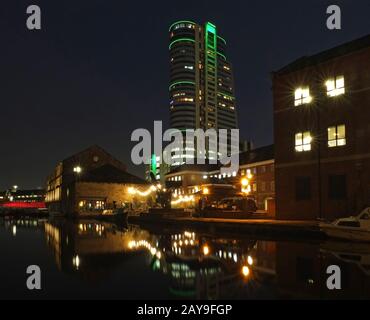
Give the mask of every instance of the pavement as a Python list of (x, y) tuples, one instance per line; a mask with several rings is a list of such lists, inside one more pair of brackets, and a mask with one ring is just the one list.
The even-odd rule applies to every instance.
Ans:
[(233, 223), (238, 224), (255, 226), (262, 225), (267, 226), (269, 225), (279, 227), (277, 226), (282, 226), (301, 227), (310, 228), (310, 227), (314, 228), (319, 226), (319, 221), (310, 221), (288, 220), (262, 219), (237, 219), (215, 218), (173, 218), (176, 220), (189, 221), (193, 221), (213, 223)]
[(143, 216), (139, 217), (129, 217), (129, 223), (142, 225), (141, 224), (164, 227), (172, 227), (193, 228), (197, 230), (206, 231), (219, 234), (222, 233), (247, 235), (255, 237), (280, 238), (296, 239), (300, 238), (311, 239), (321, 239), (324, 235), (320, 230), (318, 221), (295, 221), (285, 220), (263, 219), (240, 219), (218, 218), (204, 218), (182, 217), (160, 217)]

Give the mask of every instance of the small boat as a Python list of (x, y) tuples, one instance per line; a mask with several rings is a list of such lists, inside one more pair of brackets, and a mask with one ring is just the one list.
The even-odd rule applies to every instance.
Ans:
[(123, 222), (127, 221), (127, 219), (128, 213), (122, 208), (118, 208), (120, 209), (104, 210), (102, 214), (95, 217), (97, 219), (98, 219), (109, 222)]
[(362, 242), (370, 242), (370, 206), (361, 212), (357, 217), (351, 216), (352, 217), (338, 219), (331, 223), (320, 223), (320, 228), (328, 237), (346, 240)]

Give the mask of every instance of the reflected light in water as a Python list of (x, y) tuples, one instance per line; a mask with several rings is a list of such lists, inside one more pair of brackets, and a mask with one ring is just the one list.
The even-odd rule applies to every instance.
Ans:
[(80, 259), (78, 255), (76, 255), (73, 259), (73, 266), (76, 267), (77, 271), (79, 269), (80, 263)]
[[(42, 259), (44, 265), (48, 265), (50, 259), (55, 259), (56, 268), (49, 268), (52, 292), (56, 289), (67, 298), (83, 298), (82, 294), (90, 295), (94, 298), (104, 298), (106, 294), (105, 287), (110, 289), (109, 295), (115, 298), (132, 299), (132, 287), (138, 287), (134, 294), (139, 298), (166, 299), (177, 299), (187, 297), (191, 299), (273, 299), (302, 297), (302, 287), (311, 289), (305, 291), (305, 298), (314, 299), (323, 298), (367, 298), (370, 279), (368, 259), (370, 255), (369, 246), (332, 243), (327, 241), (314, 243), (270, 241), (247, 239), (243, 236), (227, 237), (205, 233), (194, 234), (188, 230), (180, 234), (170, 233), (172, 229), (152, 233), (138, 227), (117, 225), (108, 223), (88, 222), (61, 221), (51, 222), (44, 221), (38, 222), (38, 229), (33, 231), (39, 235), (44, 227), (44, 236), (52, 255), (47, 254)], [(22, 231), (25, 227), (33, 225), (33, 221), (21, 220), (15, 221), (7, 220), (0, 227), (0, 235), (12, 240), (14, 246), (5, 262), (12, 261), (17, 262), (20, 254), (18, 245), (20, 240), (27, 244), (27, 250), (38, 257), (45, 253), (44, 243), (37, 241), (31, 233)], [(315, 290), (321, 284), (316, 282), (325, 271), (327, 264), (343, 264), (350, 276), (351, 288), (329, 296), (325, 291)], [(8, 277), (11, 285), (18, 276), (15, 272)], [(9, 269), (3, 262), (0, 266), (0, 273)], [(338, 249), (347, 254), (339, 258)], [(288, 267), (284, 262), (289, 260), (293, 263)], [(101, 230), (106, 237), (97, 237)], [(177, 291), (169, 293), (168, 287)], [(290, 297), (284, 294), (288, 288)], [(351, 262), (347, 262), (349, 255), (351, 253)], [(311, 268), (311, 261), (316, 268)], [(300, 262), (307, 262), (308, 266)]]
[(243, 266), (242, 269), (242, 273), (244, 277), (248, 277), (250, 273), (250, 270), (248, 266)]
[(128, 247), (130, 250), (143, 248), (147, 249), (154, 257), (156, 255), (159, 260), (161, 257), (161, 253), (158, 248), (157, 248), (153, 246), (147, 241), (146, 240), (142, 240), (138, 241), (133, 240), (128, 243)]
[(128, 244), (128, 248), (131, 249), (132, 249), (136, 247), (136, 242), (134, 241), (130, 241)]

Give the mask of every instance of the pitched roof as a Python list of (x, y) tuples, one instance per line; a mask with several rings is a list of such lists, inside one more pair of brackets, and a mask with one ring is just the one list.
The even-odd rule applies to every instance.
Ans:
[(79, 181), (86, 182), (109, 183), (134, 184), (147, 184), (147, 182), (140, 178), (109, 164), (107, 164), (98, 168), (85, 173), (80, 177)]
[(304, 56), (296, 60), (273, 73), (278, 74), (285, 74), (318, 64), (332, 59), (341, 56), (370, 47), (370, 34), (365, 36), (324, 51), (310, 56)]
[(267, 146), (266, 146), (251, 150), (244, 152), (240, 154), (239, 159), (240, 165), (248, 164), (253, 163), (271, 160), (275, 159), (274, 158), (274, 145), (269, 145)]
[(79, 151), (79, 152), (68, 157), (64, 159), (63, 158), (63, 162), (67, 161), (71, 159), (77, 158), (81, 155), (92, 150), (98, 150), (103, 153), (107, 155), (109, 157), (113, 159), (118, 162), (119, 162), (123, 165), (124, 165), (121, 161), (117, 159), (111, 154), (101, 147), (97, 145), (93, 145), (83, 150)]

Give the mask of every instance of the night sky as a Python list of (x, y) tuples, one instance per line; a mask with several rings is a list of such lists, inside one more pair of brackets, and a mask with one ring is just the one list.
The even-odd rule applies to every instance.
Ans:
[[(370, 33), (370, 0), (325, 1), (321, 0), (291, 1), (200, 1), (129, 1), (87, 0), (40, 1), (6, 0), (1, 2), (0, 19), (1, 58), (0, 63), (0, 135), (1, 139), (0, 176), (0, 190), (16, 184), (21, 188), (43, 187), (46, 177), (60, 160), (94, 144), (98, 144), (127, 164), (132, 173), (143, 175), (143, 169), (132, 165), (130, 159), (132, 144), (130, 140), (131, 132), (137, 128), (152, 129), (154, 120), (163, 120), (167, 125), (169, 118), (169, 96), (168, 26), (173, 22), (182, 19), (200, 22), (210, 21), (217, 25), (219, 31), (228, 43), (228, 57), (234, 67), (239, 124), (241, 129), (241, 138), (251, 139), (256, 147), (272, 143), (272, 106), (270, 72), (304, 55), (309, 55)], [(329, 31), (326, 27), (326, 7), (331, 4), (338, 4), (342, 7), (343, 25), (342, 31)], [(26, 7), (31, 4), (40, 5), (42, 12), (42, 31), (29, 31), (26, 27)]]

